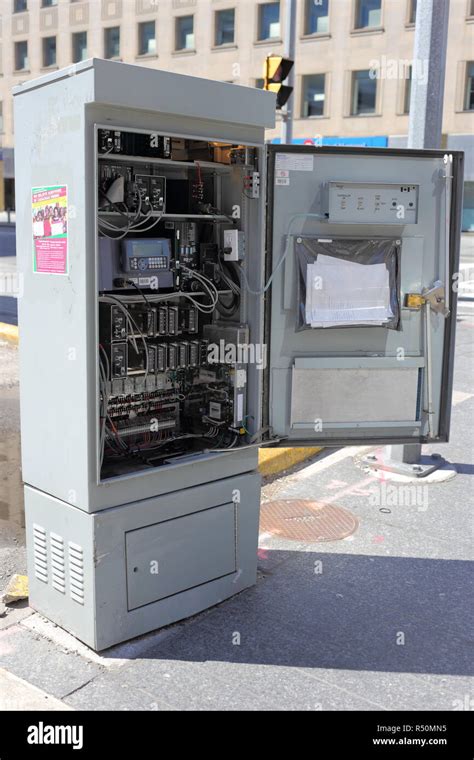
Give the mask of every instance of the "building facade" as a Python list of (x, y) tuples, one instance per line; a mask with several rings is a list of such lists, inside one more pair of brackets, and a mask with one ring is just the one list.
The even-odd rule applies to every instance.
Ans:
[[(283, 54), (286, 3), (255, 0), (0, 0), (0, 135), (4, 159), (5, 205), (11, 204), (13, 183), (11, 154), (15, 143), (11, 91), (13, 86), (57, 68), (92, 57), (102, 57), (250, 86), (262, 86), (263, 63), (268, 53)], [(413, 60), (416, 0), (296, 0), (295, 87), (291, 102), (294, 115), (294, 140), (322, 141), (404, 145), (408, 129), (411, 79), (426, 76), (425, 62)], [(446, 0), (450, 6), (443, 128), (443, 145), (466, 150), (465, 229), (474, 229), (474, 0)], [(267, 139), (279, 139), (280, 123)]]

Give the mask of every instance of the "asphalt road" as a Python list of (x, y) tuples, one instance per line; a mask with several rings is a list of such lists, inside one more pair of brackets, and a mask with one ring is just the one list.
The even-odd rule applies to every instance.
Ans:
[(13, 325), (18, 325), (18, 320), (17, 299), (13, 297), (0, 296), (0, 322), (2, 322)]
[[(2, 255), (0, 258), (0, 322), (16, 325), (18, 324), (17, 317), (17, 301), (19, 289), (19, 283), (16, 270), (16, 256), (8, 256)], [(1, 249), (1, 232), (0, 234), (0, 251)]]

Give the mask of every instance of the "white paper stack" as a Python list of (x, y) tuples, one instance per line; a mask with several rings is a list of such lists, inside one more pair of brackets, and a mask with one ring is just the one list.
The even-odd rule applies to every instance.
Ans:
[(305, 312), (306, 323), (314, 327), (324, 327), (358, 325), (384, 325), (394, 316), (390, 303), (390, 292), (389, 271), (384, 263), (368, 265), (320, 254), (315, 262), (307, 265), (307, 282)]

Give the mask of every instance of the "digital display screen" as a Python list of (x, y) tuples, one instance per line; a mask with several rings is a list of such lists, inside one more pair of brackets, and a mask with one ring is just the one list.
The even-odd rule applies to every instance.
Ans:
[(124, 272), (145, 271), (168, 270), (169, 268), (171, 253), (171, 242), (168, 238), (158, 239), (129, 239), (123, 241), (122, 256), (122, 263)]

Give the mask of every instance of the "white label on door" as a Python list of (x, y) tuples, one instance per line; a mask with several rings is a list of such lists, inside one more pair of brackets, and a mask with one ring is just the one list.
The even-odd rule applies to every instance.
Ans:
[(237, 397), (237, 422), (241, 422), (243, 419), (243, 394), (238, 394)]
[(287, 186), (291, 183), (289, 177), (276, 177), (275, 180), (275, 185), (282, 186)]
[(275, 169), (276, 173), (283, 171), (313, 171), (314, 165), (314, 156), (311, 154), (276, 153)]
[(245, 369), (238, 369), (236, 375), (236, 384), (237, 388), (241, 388), (245, 386), (247, 378), (247, 374)]

